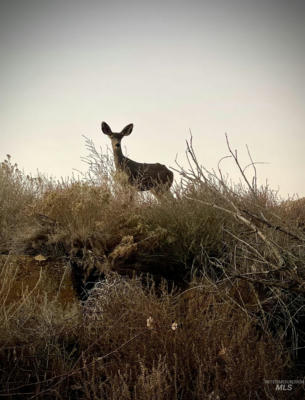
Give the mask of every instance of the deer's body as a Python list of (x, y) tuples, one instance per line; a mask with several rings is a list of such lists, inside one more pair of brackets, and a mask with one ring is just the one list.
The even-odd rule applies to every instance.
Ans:
[(128, 125), (119, 133), (112, 132), (108, 124), (104, 122), (102, 124), (102, 131), (110, 137), (112, 145), (116, 170), (124, 172), (127, 175), (129, 183), (137, 188), (137, 190), (142, 191), (153, 190), (159, 192), (169, 190), (173, 181), (173, 172), (169, 170), (166, 166), (158, 163), (151, 164), (145, 163), (138, 163), (124, 156), (121, 147), (121, 141), (124, 136), (130, 135), (133, 128), (133, 124)]

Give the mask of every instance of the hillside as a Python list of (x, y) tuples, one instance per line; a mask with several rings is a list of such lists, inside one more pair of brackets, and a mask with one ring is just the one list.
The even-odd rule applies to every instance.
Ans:
[(187, 145), (188, 168), (176, 167), (181, 179), (172, 189), (172, 193), (158, 198), (146, 193), (138, 193), (115, 176), (111, 157), (107, 154), (99, 154), (91, 141), (87, 140), (89, 155), (85, 160), (88, 165), (88, 173), (79, 178), (57, 181), (40, 176), (26, 176), (9, 157), (0, 164), (0, 396), (5, 398), (70, 399), (156, 399), (261, 399), (300, 398), (304, 398), (304, 386), (298, 382), (283, 388), (268, 380), (303, 380), (304, 372), (305, 322), (305, 199), (282, 200), (267, 186), (258, 187), (255, 166), (252, 162), (253, 176), (249, 177), (228, 145), (229, 152), (241, 173), (242, 184), (231, 185), (220, 169), (217, 173), (206, 170), (197, 160), (191, 141)]

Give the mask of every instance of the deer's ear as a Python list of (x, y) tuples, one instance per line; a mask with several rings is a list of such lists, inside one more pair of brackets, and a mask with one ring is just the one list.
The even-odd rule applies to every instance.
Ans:
[(130, 135), (133, 129), (133, 124), (130, 124), (126, 126), (121, 132), (121, 133), (123, 136), (127, 136)]
[(112, 131), (110, 127), (106, 122), (102, 122), (101, 127), (102, 130), (104, 134), (109, 135), (113, 134), (112, 133)]

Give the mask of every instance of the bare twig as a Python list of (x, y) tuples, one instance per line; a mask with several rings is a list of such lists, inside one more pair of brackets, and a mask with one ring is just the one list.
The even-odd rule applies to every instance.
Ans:
[[(244, 170), (241, 166), (239, 162), (237, 154), (237, 150), (236, 149), (234, 153), (233, 150), (232, 150), (228, 139), (228, 135), (226, 134), (225, 133), (226, 138), (227, 146), (230, 153), (234, 159), (235, 162), (244, 180), (252, 194), (256, 197), (257, 197), (256, 187), (253, 187), (250, 183), (244, 172)], [(256, 176), (255, 178), (255, 183), (256, 181)], [(256, 170), (255, 171), (256, 173)]]
[(305, 239), (298, 236), (277, 225), (274, 225), (265, 219), (261, 218), (245, 209), (240, 210), (252, 218), (255, 219), (260, 222), (273, 229), (281, 232), (286, 234), (294, 239), (295, 239), (301, 242), (305, 242)]

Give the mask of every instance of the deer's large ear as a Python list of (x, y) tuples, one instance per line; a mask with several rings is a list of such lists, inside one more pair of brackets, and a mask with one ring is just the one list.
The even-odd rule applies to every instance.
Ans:
[(121, 132), (121, 133), (123, 136), (127, 136), (130, 135), (133, 129), (133, 124), (130, 124), (126, 126)]
[(104, 134), (109, 135), (113, 134), (112, 133), (112, 131), (110, 127), (106, 122), (102, 122), (101, 127), (102, 130)]

